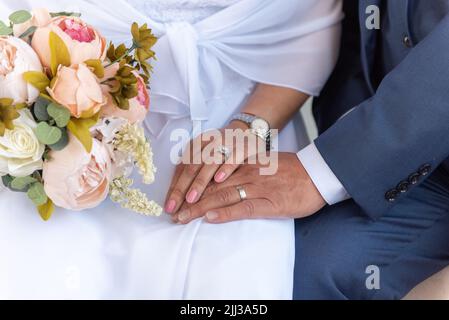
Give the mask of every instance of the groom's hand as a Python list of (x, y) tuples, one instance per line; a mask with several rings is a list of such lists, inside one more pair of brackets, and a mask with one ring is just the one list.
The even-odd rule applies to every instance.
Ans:
[[(264, 166), (257, 164), (246, 164), (240, 167), (226, 182), (213, 184), (208, 187), (200, 201), (193, 205), (186, 207), (174, 216), (174, 220), (180, 223), (187, 223), (194, 219), (205, 215), (208, 222), (213, 223), (220, 223), (244, 219), (267, 218), (302, 218), (313, 214), (326, 205), (324, 200), (295, 154), (291, 153), (278, 153), (278, 169), (274, 175), (260, 175), (260, 169)], [(237, 187), (242, 187), (246, 195), (246, 199), (242, 200)]]

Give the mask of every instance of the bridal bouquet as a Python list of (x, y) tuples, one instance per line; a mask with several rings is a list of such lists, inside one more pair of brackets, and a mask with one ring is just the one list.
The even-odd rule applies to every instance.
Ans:
[(108, 196), (123, 207), (145, 215), (159, 215), (162, 211), (159, 205), (149, 200), (142, 191), (132, 188), (131, 171), (136, 167), (147, 185), (153, 182), (155, 170), (153, 165), (151, 147), (145, 137), (141, 123), (148, 111), (150, 101), (147, 88), (151, 66), (147, 61), (155, 56), (151, 49), (157, 40), (145, 24), (139, 27), (135, 22), (131, 28), (132, 46), (107, 44), (106, 39), (94, 28), (82, 21), (79, 14), (66, 12), (50, 13), (43, 8), (32, 12), (22, 10), (10, 14), (8, 23), (0, 21), (0, 174), (3, 184), (12, 191), (24, 192), (35, 205), (41, 217), (45, 220), (49, 219), (56, 206), (71, 210), (81, 210), (98, 206)]

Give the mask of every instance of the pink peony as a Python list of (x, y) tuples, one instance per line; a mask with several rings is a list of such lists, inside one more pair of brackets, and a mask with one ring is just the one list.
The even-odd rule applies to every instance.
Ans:
[(69, 51), (72, 65), (76, 65), (84, 62), (90, 59), (99, 59), (103, 61), (106, 56), (106, 40), (91, 26), (83, 22), (80, 18), (72, 17), (54, 17), (47, 25), (37, 28), (32, 39), (32, 46), (38, 55), (45, 67), (50, 67), (50, 57), (49, 36), (50, 32), (54, 32), (63, 40)]
[(85, 149), (78, 139), (69, 134), (69, 143), (63, 150), (50, 152), (50, 160), (45, 161), (43, 167), (43, 176), (45, 192), (55, 205), (71, 210), (81, 210), (95, 207), (105, 200), (109, 191), (109, 184), (111, 180), (111, 160), (107, 149), (102, 143), (94, 138), (91, 152), (87, 153)]

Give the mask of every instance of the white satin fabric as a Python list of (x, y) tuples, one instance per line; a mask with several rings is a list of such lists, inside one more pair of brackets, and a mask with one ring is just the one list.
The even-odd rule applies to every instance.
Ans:
[[(199, 219), (185, 226), (173, 225), (167, 216), (156, 218), (143, 217), (125, 211), (108, 201), (95, 209), (77, 213), (59, 209), (48, 223), (42, 222), (24, 194), (0, 191), (0, 298), (72, 298), (103, 299), (107, 298), (168, 299), (201, 298), (210, 299), (290, 299), (292, 294), (294, 257), (294, 229), (292, 220), (266, 220), (240, 221), (222, 225), (210, 225)], [(153, 198), (162, 204), (174, 169), (169, 156), (180, 141), (171, 141), (171, 133), (178, 129), (184, 129), (194, 134), (206, 129), (222, 127), (233, 113), (237, 112), (250, 93), (256, 81), (292, 88), (315, 95), (320, 91), (336, 60), (341, 14), (341, 0), (242, 0), (194, 24), (181, 21), (166, 23), (153, 21), (122, 0), (96, 1), (74, 0), (0, 0), (0, 13), (2, 20), (13, 10), (44, 6), (54, 11), (80, 11), (87, 22), (95, 25), (110, 41), (119, 42), (128, 40), (130, 24), (134, 21), (148, 24), (160, 38), (155, 48), (157, 55), (151, 85), (151, 111), (145, 122), (148, 136), (152, 141), (158, 171), (155, 184), (143, 188)], [(279, 150), (295, 152), (307, 143), (307, 138), (300, 118), (287, 126), (279, 136)]]

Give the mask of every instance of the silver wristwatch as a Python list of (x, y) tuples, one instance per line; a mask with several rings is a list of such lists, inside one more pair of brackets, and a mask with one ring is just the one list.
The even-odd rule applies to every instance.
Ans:
[(257, 136), (266, 142), (266, 150), (270, 152), (271, 146), (271, 131), (269, 123), (264, 119), (250, 114), (244, 113), (240, 113), (232, 116), (231, 121), (236, 120), (242, 121), (248, 125), (251, 133)]

